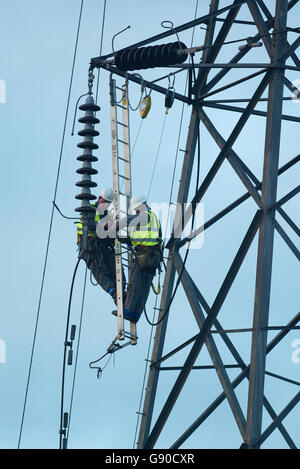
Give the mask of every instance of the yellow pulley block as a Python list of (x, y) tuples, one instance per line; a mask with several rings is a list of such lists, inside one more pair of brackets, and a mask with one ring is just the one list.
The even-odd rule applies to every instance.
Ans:
[(146, 95), (142, 100), (139, 107), (140, 115), (142, 119), (146, 118), (150, 110), (151, 106), (151, 97), (150, 95)]

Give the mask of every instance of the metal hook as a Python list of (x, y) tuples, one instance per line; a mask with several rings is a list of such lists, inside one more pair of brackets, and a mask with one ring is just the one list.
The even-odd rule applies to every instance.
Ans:
[[(179, 36), (175, 28), (174, 29), (174, 24), (173, 22), (168, 20), (165, 20), (161, 22), (161, 26), (166, 29), (172, 29), (177, 38), (178, 44), (181, 51), (182, 49), (181, 43), (179, 37)], [(166, 25), (167, 23), (171, 25), (170, 26)]]
[(145, 86), (143, 77), (138, 73), (134, 73), (133, 75), (138, 77), (139, 79), (140, 77), (141, 83), (141, 92), (143, 95), (144, 89), (145, 91)]
[[(168, 89), (174, 89), (175, 79), (175, 75), (174, 73), (170, 73), (168, 76)], [(171, 75), (173, 78), (172, 86), (171, 84)]]

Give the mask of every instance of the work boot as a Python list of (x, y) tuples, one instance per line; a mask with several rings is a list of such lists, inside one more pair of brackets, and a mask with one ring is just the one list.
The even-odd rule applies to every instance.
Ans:
[[(111, 296), (112, 297), (115, 304), (117, 305), (117, 295), (116, 290), (115, 288), (111, 288), (108, 292)], [(125, 304), (127, 293), (124, 289), (123, 294), (123, 304)]]
[[(131, 311), (131, 310), (124, 308), (123, 309), (123, 315), (124, 319), (134, 323), (138, 323), (137, 322), (139, 319), (140, 315)], [(112, 311), (112, 313), (115, 316), (117, 316), (117, 310)]]
[(111, 288), (108, 292), (112, 298), (115, 304), (117, 305), (117, 299), (116, 290), (115, 288)]

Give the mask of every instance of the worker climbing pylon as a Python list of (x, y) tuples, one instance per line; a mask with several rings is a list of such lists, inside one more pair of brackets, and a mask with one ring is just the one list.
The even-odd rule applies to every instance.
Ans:
[[(80, 221), (77, 225), (77, 244), (79, 248), (79, 257), (83, 259), (92, 273), (96, 281), (106, 292), (110, 294), (116, 303), (116, 281), (115, 266), (114, 245), (113, 240), (108, 237), (100, 237), (96, 235), (96, 228), (99, 223), (104, 232), (109, 229), (113, 222), (112, 214), (108, 211), (113, 199), (113, 191), (109, 188), (104, 188), (100, 193), (97, 204), (90, 204), (95, 207), (94, 226), (89, 229), (88, 236), (87, 250), (82, 250), (83, 225)], [(125, 276), (123, 271), (123, 284), (125, 289)]]
[[(108, 232), (108, 236), (113, 235), (114, 231), (118, 235), (123, 227), (127, 225), (128, 238), (122, 237), (119, 238), (121, 242), (125, 242), (134, 247), (134, 257), (129, 279), (125, 302), (123, 310), (125, 319), (135, 323), (138, 321), (144, 309), (153, 279), (160, 265), (162, 258), (162, 236), (160, 222), (158, 217), (147, 204), (146, 196), (142, 195), (135, 195), (131, 198), (130, 205), (131, 209), (136, 211), (136, 214), (120, 220), (117, 226), (112, 226)], [(116, 316), (116, 311), (111, 312)]]

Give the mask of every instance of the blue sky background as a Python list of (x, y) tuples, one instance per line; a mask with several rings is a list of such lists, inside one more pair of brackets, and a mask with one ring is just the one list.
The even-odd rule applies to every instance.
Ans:
[[(1, 128), (2, 178), (1, 282), (2, 292), (0, 323), (0, 338), (6, 343), (6, 363), (0, 363), (0, 448), (17, 448), (48, 233), (80, 4), (79, 0), (28, 1), (12, 0), (2, 6), (0, 21), (1, 78), (6, 84), (6, 103), (0, 103)], [(116, 334), (117, 327), (111, 298), (88, 281), (87, 285), (69, 441), (69, 448), (132, 448), (151, 329), (143, 316), (138, 324), (138, 347), (127, 347), (110, 360), (99, 381), (87, 364), (103, 354)], [(63, 348), (70, 284), (77, 259), (75, 225), (55, 212), (21, 444), (21, 448), (58, 448), (60, 401)], [(71, 136), (76, 99), (87, 90), (87, 72), (90, 58), (98, 55), (101, 33), (103, 1), (90, 0), (84, 2), (81, 28), (56, 203), (66, 215), (73, 216), (78, 203), (74, 198), (79, 192), (75, 184), (81, 177), (76, 175), (80, 124), (76, 124), (76, 134)], [(213, 302), (256, 209), (255, 202), (249, 200), (206, 232), (203, 248), (191, 252), (186, 265), (210, 306)], [(115, 47), (120, 48), (161, 32), (161, 20), (172, 20), (176, 26), (194, 18), (196, 2), (178, 0), (130, 1), (109, 0), (107, 4), (103, 46), (103, 54), (110, 53), (112, 36), (129, 24), (132, 28), (116, 38)], [(214, 370), (192, 372), (157, 444), (161, 448), (168, 448), (222, 390)], [(270, 325), (285, 325), (299, 310), (299, 266), (296, 258), (276, 232), (270, 312)], [(143, 123), (133, 154), (133, 191), (147, 193), (164, 120), (164, 97), (153, 92), (151, 113)], [(223, 328), (252, 327), (257, 241), (256, 237), (219, 315)], [(167, 117), (154, 179), (150, 194), (150, 202), (168, 202), (182, 109), (182, 103), (175, 102)], [(185, 443), (184, 448), (238, 448), (241, 443), (240, 434), (226, 402)], [(111, 160), (108, 73), (101, 70), (99, 91), (100, 118), (96, 169), (100, 172), (95, 178), (99, 186), (111, 186)], [(262, 174), (265, 125), (264, 117), (251, 116), (233, 148), (260, 180)], [(206, 220), (245, 192), (245, 188), (226, 161), (203, 199)], [(171, 309), (165, 353), (197, 333), (197, 326), (181, 286)], [(267, 358), (267, 370), (300, 381), (300, 364), (292, 361), (293, 341), (300, 338), (299, 331), (292, 331)], [(280, 412), (297, 391), (297, 387), (267, 376), (265, 393), (276, 412)], [(299, 123), (283, 121), (280, 167), (299, 153)], [(201, 124), (201, 180), (220, 151)], [(229, 135), (240, 114), (204, 108), (223, 138)], [(72, 305), (71, 324), (79, 324), (85, 267), (81, 263), (76, 279)], [(156, 417), (178, 373), (161, 372), (155, 413)], [(282, 197), (299, 183), (299, 168), (295, 166), (279, 178), (278, 197)], [(250, 97), (261, 79), (259, 77), (213, 98)], [(250, 357), (251, 335), (233, 333), (231, 338), (247, 364)], [(299, 405), (283, 422), (299, 447)], [(227, 40), (250, 36), (256, 33), (256, 27), (236, 25)], [(299, 195), (284, 206), (289, 216), (299, 223)], [(185, 105), (179, 148), (185, 148), (190, 109)], [(286, 443), (276, 430), (263, 447), (286, 448)], [(248, 385), (246, 380), (235, 390), (246, 414)], [(269, 61), (263, 47), (246, 55), (249, 62)], [(141, 121), (138, 112), (131, 112), (131, 140), (135, 141)], [(217, 61), (226, 63), (237, 51), (238, 45), (224, 47)], [(170, 69), (140, 71), (145, 79), (151, 80), (169, 73)], [(218, 337), (214, 336), (226, 365), (235, 362)], [(176, 202), (183, 152), (179, 152), (173, 197)], [(73, 367), (67, 367), (65, 411), (68, 407)], [(186, 73), (179, 73), (175, 81), (175, 90), (184, 94)], [(300, 8), (298, 4), (289, 16), (289, 26), (299, 26)], [(284, 102), (284, 113), (299, 116), (299, 104)], [(133, 107), (139, 101), (140, 88), (131, 83), (129, 91)], [(188, 352), (188, 348), (168, 361), (168, 365), (182, 365)], [(248, 71), (231, 71), (223, 81), (222, 85), (246, 75)], [(198, 27), (195, 32), (194, 45), (203, 45), (205, 31)], [(209, 356), (204, 347), (196, 364), (211, 364)], [(208, 13), (209, 1), (200, 1), (197, 16)], [(299, 241), (279, 215), (278, 220), (295, 243)], [(191, 30), (180, 33), (180, 39), (189, 46), (192, 34)], [(155, 297), (151, 293), (146, 307), (151, 318)], [(243, 6), (238, 18), (251, 19), (247, 9)], [(291, 81), (300, 78), (298, 72), (287, 72)], [(194, 176), (189, 194), (192, 198), (195, 185)], [(238, 370), (227, 370), (233, 380)], [(260, 103), (256, 108), (266, 110), (266, 103)], [(296, 34), (289, 33), (289, 41), (296, 40)], [(264, 427), (271, 421), (264, 415)], [(275, 1), (271, 0), (270, 9), (273, 13)], [(166, 87), (169, 83), (166, 79), (160, 83)], [(269, 340), (277, 333), (269, 332)]]

